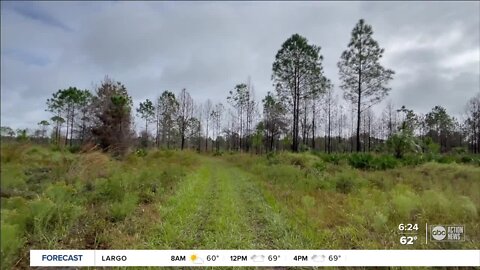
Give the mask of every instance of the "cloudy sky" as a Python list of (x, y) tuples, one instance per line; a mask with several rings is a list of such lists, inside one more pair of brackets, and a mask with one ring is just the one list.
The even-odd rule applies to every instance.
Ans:
[[(261, 99), (267, 91), (272, 91), (271, 68), (274, 57), (283, 42), (294, 33), (303, 34), (310, 42), (322, 47), (325, 73), (335, 84), (339, 95), (337, 62), (341, 53), (347, 46), (353, 26), (361, 17), (374, 27), (374, 37), (385, 50), (383, 61), (385, 66), (396, 71), (389, 98), (398, 107), (403, 105), (423, 113), (428, 112), (436, 104), (444, 105), (449, 113), (459, 115), (468, 99), (480, 91), (480, 2), (198, 2), (7, 2), (1, 1), (1, 125), (15, 128), (34, 127), (40, 120), (51, 118), (45, 110), (45, 102), (56, 90), (70, 86), (90, 89), (107, 75), (125, 84), (136, 104), (146, 98), (154, 99), (164, 90), (178, 91), (185, 86), (197, 102), (209, 98), (215, 101), (224, 101), (227, 91), (250, 76), (256, 91), (257, 99)], [(375, 107), (380, 112), (387, 101)]]

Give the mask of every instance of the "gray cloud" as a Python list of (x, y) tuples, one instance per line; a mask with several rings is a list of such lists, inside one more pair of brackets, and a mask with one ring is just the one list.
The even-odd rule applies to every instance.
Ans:
[[(178, 91), (185, 86), (196, 100), (203, 101), (207, 98), (224, 102), (228, 90), (251, 75), (258, 101), (269, 91), (273, 90), (270, 79), (272, 61), (282, 42), (295, 32), (306, 36), (310, 41), (322, 47), (325, 73), (338, 86), (337, 60), (349, 41), (351, 30), (358, 19), (363, 18), (374, 27), (374, 36), (386, 50), (383, 63), (397, 72), (389, 99), (399, 106), (404, 105), (424, 113), (437, 104), (445, 106), (450, 113), (458, 114), (469, 97), (479, 91), (480, 61), (480, 3), (476, 2), (347, 2), (96, 2), (25, 2), (20, 7), (2, 2), (1, 19), (1, 103), (2, 125), (17, 127), (34, 126), (39, 121), (50, 116), (44, 111), (46, 99), (56, 90), (72, 85), (83, 88), (90, 88), (107, 74), (126, 85), (136, 104), (145, 98), (154, 99), (164, 90)], [(383, 109), (384, 103), (375, 107), (376, 112)]]

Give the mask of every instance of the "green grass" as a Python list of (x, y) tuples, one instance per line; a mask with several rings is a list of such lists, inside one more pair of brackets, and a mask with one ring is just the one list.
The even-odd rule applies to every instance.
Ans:
[[(283, 249), (401, 249), (407, 248), (428, 249), (440, 248), (478, 249), (480, 230), (480, 168), (474, 161), (476, 156), (460, 156), (453, 158), (405, 156), (401, 161), (380, 155), (362, 155), (306, 153), (301, 154), (283, 153), (265, 156), (256, 156), (247, 154), (201, 155), (187, 151), (160, 151), (134, 152), (122, 160), (115, 160), (100, 152), (77, 153), (24, 144), (2, 145), (1, 181), (1, 249), (2, 269), (28, 269), (28, 250), (33, 249)], [(426, 224), (462, 224), (466, 226), (467, 238), (465, 243), (425, 243), (424, 234), (420, 233), (416, 245), (407, 247), (399, 244), (399, 236), (396, 232), (399, 223), (418, 223), (421, 229)]]

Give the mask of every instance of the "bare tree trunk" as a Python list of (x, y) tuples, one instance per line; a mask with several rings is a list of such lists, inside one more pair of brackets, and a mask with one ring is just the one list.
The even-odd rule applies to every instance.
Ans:
[(72, 146), (73, 140), (73, 129), (74, 123), (75, 109), (76, 108), (72, 107), (71, 123), (70, 134), (70, 147)]

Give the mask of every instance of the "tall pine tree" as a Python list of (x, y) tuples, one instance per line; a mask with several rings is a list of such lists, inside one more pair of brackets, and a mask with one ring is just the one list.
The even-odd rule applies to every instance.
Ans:
[(371, 26), (366, 24), (362, 18), (352, 30), (350, 42), (347, 49), (342, 53), (340, 61), (338, 63), (339, 72), (341, 83), (340, 87), (344, 90), (344, 98), (350, 101), (356, 106), (357, 114), (356, 141), (356, 149), (358, 153), (361, 149), (360, 140), (361, 114), (362, 111), (381, 101), (388, 93), (391, 89), (387, 85), (389, 81), (393, 78), (394, 71), (385, 68), (379, 63), (385, 50), (379, 46), (378, 42), (373, 39), (373, 31)]

